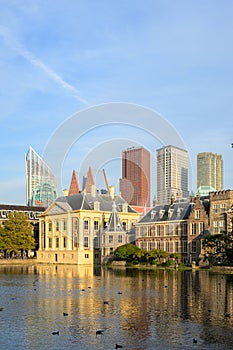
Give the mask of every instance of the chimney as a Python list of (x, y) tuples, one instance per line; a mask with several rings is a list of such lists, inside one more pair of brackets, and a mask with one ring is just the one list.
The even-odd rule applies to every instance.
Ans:
[(111, 198), (114, 199), (114, 186), (109, 186), (109, 193)]
[(68, 196), (69, 191), (66, 189), (63, 190), (63, 195), (66, 196)]
[(96, 186), (95, 185), (91, 185), (91, 193), (92, 197), (96, 197)]

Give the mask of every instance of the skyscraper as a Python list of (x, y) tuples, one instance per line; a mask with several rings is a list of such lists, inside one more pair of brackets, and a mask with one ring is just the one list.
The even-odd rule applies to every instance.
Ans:
[(32, 206), (37, 206), (48, 207), (58, 196), (57, 186), (55, 177), (48, 165), (44, 162), (42, 158), (36, 153), (34, 149), (30, 146), (28, 151), (25, 156), (26, 176), (26, 199), (27, 205)]
[(136, 148), (132, 147), (122, 152), (122, 177), (120, 180), (120, 189), (122, 197), (131, 205), (150, 207), (150, 152), (143, 148), (144, 147)]
[(223, 164), (222, 155), (211, 153), (213, 152), (202, 152), (197, 155), (197, 189), (201, 186), (211, 186), (216, 190), (222, 190), (223, 188)]
[(156, 193), (157, 191), (156, 199), (158, 204), (166, 204), (170, 203), (172, 197), (178, 197), (187, 198), (189, 194), (188, 189), (188, 153), (186, 150), (173, 146), (169, 145), (157, 150), (156, 153), (156, 160), (157, 186)]

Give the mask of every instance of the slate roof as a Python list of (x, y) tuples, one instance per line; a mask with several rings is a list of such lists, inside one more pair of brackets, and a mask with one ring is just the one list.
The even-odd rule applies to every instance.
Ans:
[(191, 212), (194, 205), (194, 203), (188, 202), (180, 202), (169, 205), (158, 205), (154, 207), (145, 215), (139, 220), (139, 223), (143, 223), (163, 221), (167, 221), (184, 220), (188, 218)]
[(8, 210), (25, 211), (29, 211), (44, 212), (45, 210), (45, 208), (44, 207), (34, 206), (16, 205), (6, 204), (0, 204), (0, 210)]
[[(111, 212), (112, 210), (112, 204), (113, 200), (112, 199), (109, 195), (105, 195), (97, 193), (94, 197), (91, 193), (89, 193), (81, 192), (76, 195), (70, 196), (63, 196), (56, 199), (55, 201), (59, 206), (59, 203), (67, 203), (71, 208), (71, 210), (93, 210), (94, 208), (94, 204), (95, 202), (99, 202), (99, 210), (102, 211), (107, 211)], [(127, 202), (120, 196), (115, 196), (114, 201), (115, 199), (116, 207), (117, 211), (120, 212), (122, 211), (122, 205)], [(138, 213), (134, 210), (133, 210), (128, 204), (128, 212), (131, 213)]]

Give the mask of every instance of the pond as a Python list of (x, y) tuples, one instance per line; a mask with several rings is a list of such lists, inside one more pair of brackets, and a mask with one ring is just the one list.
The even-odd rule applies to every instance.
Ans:
[[(117, 344), (125, 349), (233, 349), (233, 274), (216, 274), (206, 271), (145, 270), (118, 268), (100, 268), (93, 271), (92, 267), (33, 265), (35, 266), (0, 266), (0, 348), (9, 350), (14, 349), (38, 349), (42, 350), (77, 349), (90, 350), (95, 349), (115, 349)], [(96, 334), (96, 330), (103, 330), (102, 334)]]

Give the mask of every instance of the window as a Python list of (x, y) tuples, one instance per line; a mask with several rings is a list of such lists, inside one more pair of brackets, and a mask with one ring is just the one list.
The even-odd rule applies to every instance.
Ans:
[(191, 248), (192, 253), (196, 253), (196, 241), (192, 241)]
[(219, 224), (220, 229), (220, 233), (224, 233), (225, 231), (225, 222), (224, 221), (220, 221)]
[(174, 231), (176, 236), (178, 236), (179, 232), (179, 227), (177, 223), (175, 226), (175, 231)]
[(84, 230), (88, 230), (89, 224), (88, 220), (84, 220)]
[(99, 221), (95, 220), (94, 223), (94, 230), (97, 231), (98, 231), (99, 227)]
[(75, 219), (73, 222), (75, 232), (76, 231), (78, 230), (78, 220)]
[(195, 219), (200, 219), (200, 210), (195, 210)]
[(187, 223), (186, 222), (182, 224), (181, 227), (181, 235), (187, 236)]
[(159, 249), (160, 249), (161, 245), (160, 242), (156, 242), (156, 248)]
[(165, 235), (168, 236), (169, 234), (169, 225), (165, 225)]
[(85, 258), (88, 259), (89, 259), (89, 254), (85, 254)]
[(165, 242), (165, 251), (168, 252), (169, 252), (169, 242)]
[(59, 237), (56, 237), (56, 248), (59, 248)]
[(95, 259), (99, 259), (99, 254), (97, 252), (95, 255)]
[(48, 243), (50, 250), (52, 247), (52, 238), (50, 236)]
[(178, 253), (178, 242), (176, 242), (178, 241), (174, 242), (174, 252), (177, 253)]
[(216, 213), (218, 212), (218, 204), (214, 204), (213, 207), (213, 212)]
[(159, 236), (160, 236), (161, 232), (161, 226), (159, 225), (157, 226), (156, 227), (156, 235)]
[(98, 248), (99, 246), (99, 242), (98, 237), (94, 237), (94, 248)]
[(191, 226), (191, 235), (196, 235), (196, 223), (192, 223)]
[(182, 253), (187, 253), (187, 241), (182, 241), (181, 244)]
[(89, 246), (89, 241), (87, 236), (84, 236), (84, 248), (88, 248)]
[(126, 231), (127, 227), (126, 222), (122, 222), (122, 226), (125, 231)]
[(109, 243), (113, 243), (113, 235), (109, 235)]
[(118, 243), (122, 243), (122, 235), (118, 235)]
[(67, 242), (67, 241), (66, 237), (63, 237), (63, 247), (66, 248)]
[(66, 231), (67, 224), (66, 226), (66, 220), (64, 220), (63, 223), (63, 230)]
[(51, 232), (52, 230), (52, 222), (49, 222), (49, 224), (48, 231)]
[(220, 208), (221, 212), (225, 212), (226, 210), (226, 204), (224, 203), (223, 202), (220, 206)]
[(149, 225), (147, 232), (147, 236), (151, 237), (151, 227)]
[(199, 234), (203, 234), (204, 232), (204, 222), (200, 222), (199, 225)]
[(59, 231), (59, 221), (56, 221), (56, 231)]
[(218, 221), (214, 221), (213, 223), (214, 229), (214, 234), (217, 234), (218, 232)]
[(152, 250), (152, 242), (148, 242), (147, 246), (147, 250), (150, 251)]
[(65, 254), (63, 254), (63, 259), (65, 259)]

